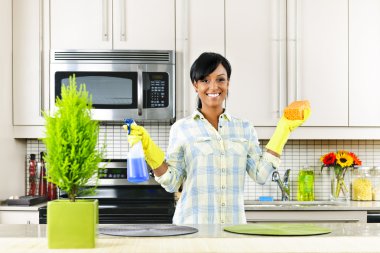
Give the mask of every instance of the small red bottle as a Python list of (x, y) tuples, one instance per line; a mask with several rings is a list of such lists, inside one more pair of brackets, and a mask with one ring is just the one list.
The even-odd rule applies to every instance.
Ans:
[(48, 182), (47, 191), (47, 197), (49, 201), (52, 200), (57, 199), (57, 190), (56, 185), (51, 182)]
[(44, 157), (45, 153), (43, 152), (41, 152), (40, 155), (40, 167), (39, 184), (39, 189), (38, 194), (41, 196), (46, 196), (47, 194), (47, 187), (46, 174), (46, 170), (45, 166)]
[(29, 167), (29, 191), (28, 195), (35, 196), (36, 194), (36, 165), (35, 154), (31, 154), (30, 156)]

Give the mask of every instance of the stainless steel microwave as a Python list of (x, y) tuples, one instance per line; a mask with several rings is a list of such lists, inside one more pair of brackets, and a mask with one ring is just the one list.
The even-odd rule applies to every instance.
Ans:
[(175, 118), (175, 56), (174, 51), (159, 50), (155, 51), (119, 50), (85, 50), (56, 50), (51, 52), (50, 71), (50, 108), (54, 110), (56, 98), (61, 96), (61, 86), (69, 84), (69, 76), (75, 73), (77, 84), (85, 83), (87, 91), (91, 94), (93, 106), (92, 113), (93, 119), (101, 121), (120, 121), (126, 118), (132, 118), (138, 121), (167, 121), (174, 122)]

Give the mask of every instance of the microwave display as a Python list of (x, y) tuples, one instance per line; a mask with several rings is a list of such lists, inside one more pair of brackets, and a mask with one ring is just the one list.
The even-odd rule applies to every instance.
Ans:
[(144, 92), (144, 108), (160, 108), (167, 107), (169, 103), (169, 95), (168, 86), (169, 88), (168, 82), (169, 78), (167, 73), (153, 72), (155, 73), (143, 72)]

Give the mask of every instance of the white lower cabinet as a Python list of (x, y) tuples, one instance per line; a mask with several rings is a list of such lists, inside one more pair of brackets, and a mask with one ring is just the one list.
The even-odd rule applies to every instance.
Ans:
[(0, 211), (0, 224), (39, 224), (39, 214), (38, 210), (28, 211), (22, 210), (24, 211), (7, 210), (5, 211)]
[(363, 211), (246, 211), (247, 223), (269, 222), (288, 222), (311, 223), (330, 223), (328, 222), (337, 223), (367, 223), (367, 211)]

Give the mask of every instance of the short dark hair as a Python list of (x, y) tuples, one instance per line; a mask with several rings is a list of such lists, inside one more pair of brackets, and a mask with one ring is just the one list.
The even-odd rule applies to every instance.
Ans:
[(190, 76), (192, 83), (203, 79), (214, 71), (219, 65), (220, 63), (226, 70), (227, 74), (227, 78), (230, 79), (231, 73), (231, 66), (228, 60), (223, 56), (217, 53), (209, 52), (204, 52), (195, 60), (191, 67), (190, 72)]
[[(227, 74), (227, 78), (229, 81), (231, 74), (231, 66), (228, 60), (223, 56), (217, 53), (209, 52), (204, 52), (195, 60), (191, 67), (190, 72), (190, 78), (192, 83), (196, 82), (203, 79), (214, 71), (221, 64), (226, 70)], [(198, 97), (198, 108), (202, 108), (202, 104), (200, 99)]]

